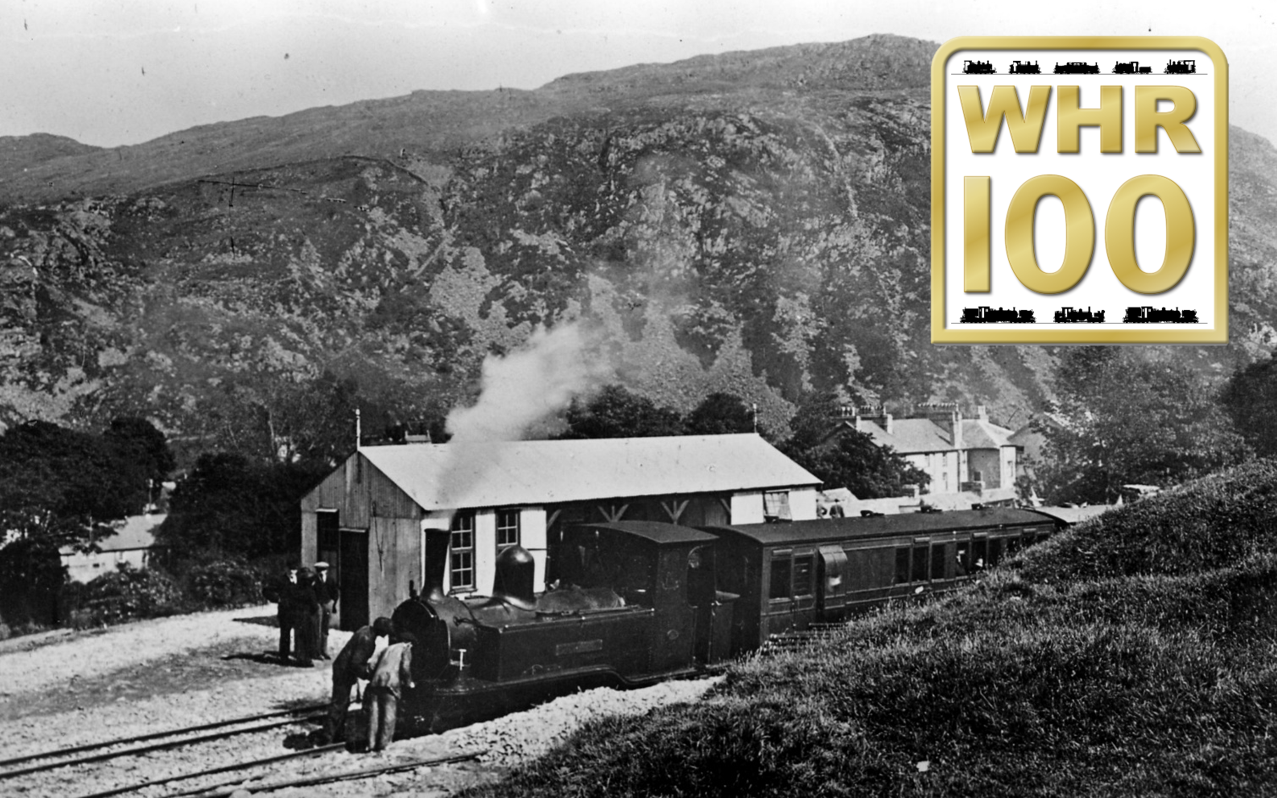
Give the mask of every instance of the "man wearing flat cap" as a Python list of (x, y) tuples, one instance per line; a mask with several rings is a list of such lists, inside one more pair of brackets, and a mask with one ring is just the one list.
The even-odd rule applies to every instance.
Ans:
[(316, 571), (315, 592), (320, 605), (320, 615), (318, 637), (318, 656), (324, 660), (331, 659), (328, 646), (328, 641), (331, 618), (336, 609), (339, 596), (339, 589), (336, 578), (331, 574), (328, 563), (324, 561), (315, 562), (314, 567)]

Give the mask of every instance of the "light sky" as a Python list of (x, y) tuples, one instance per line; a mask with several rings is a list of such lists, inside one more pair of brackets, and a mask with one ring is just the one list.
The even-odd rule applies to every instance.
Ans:
[(613, 68), (644, 62), (667, 62), (702, 54), (817, 41), (842, 41), (876, 33), (892, 33), (941, 42), (959, 35), (1192, 35), (1208, 37), (1222, 48), (1230, 63), (1230, 121), (1277, 142), (1277, 3), (1237, 0), (1141, 3), (1082, 0), (741, 0), (649, 0), (645, 2), (607, 2), (603, 0), (539, 0), (535, 2), (392, 0), (5, 0), (0, 5), (0, 136), (49, 132), (99, 146), (135, 144), (196, 125), (402, 95), (415, 90), (534, 88), (564, 74)]

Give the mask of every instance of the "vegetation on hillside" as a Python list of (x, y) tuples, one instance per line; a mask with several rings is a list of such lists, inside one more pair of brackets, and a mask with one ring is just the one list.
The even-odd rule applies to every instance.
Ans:
[(1271, 657), (1277, 642), (1277, 540), (1271, 520), (1277, 512), (1277, 463), (1258, 461), (1118, 509), (1024, 552), (960, 593), (926, 605), (895, 605), (855, 622), (832, 643), (737, 663), (715, 694), (698, 704), (594, 724), (557, 751), (472, 795), (790, 795), (800, 796), (902, 795), (1040, 796), (1259, 795), (1277, 791), (1277, 746), (1270, 732), (1277, 723), (1277, 673)]

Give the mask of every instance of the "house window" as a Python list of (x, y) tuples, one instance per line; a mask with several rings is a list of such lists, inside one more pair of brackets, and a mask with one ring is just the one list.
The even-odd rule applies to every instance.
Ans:
[(475, 517), (472, 511), (456, 513), (453, 517), (451, 526), (450, 559), (450, 586), (453, 591), (474, 590), (474, 543)]
[(497, 509), (496, 514), (496, 544), (498, 553), (506, 548), (520, 544), (520, 511), (516, 509)]
[(789, 491), (771, 491), (764, 493), (764, 517), (766, 521), (792, 520), (789, 504)]

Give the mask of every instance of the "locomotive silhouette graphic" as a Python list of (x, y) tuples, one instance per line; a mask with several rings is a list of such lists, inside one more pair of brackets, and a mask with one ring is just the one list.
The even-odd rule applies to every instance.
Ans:
[(964, 74), (996, 74), (996, 72), (991, 62), (992, 61), (964, 60), (963, 71)]
[(1009, 74), (1041, 74), (1038, 62), (1031, 63), (1024, 61), (1015, 60), (1011, 62), (1009, 69)]
[(1123, 319), (1123, 323), (1178, 323), (1193, 324), (1198, 323), (1198, 318), (1195, 310), (1168, 309), (1164, 307), (1159, 309), (1148, 306), (1134, 306), (1126, 308), (1126, 313)]
[(1132, 61), (1130, 62), (1116, 62), (1112, 74), (1151, 74), (1152, 66), (1141, 66), (1138, 61)]
[(1168, 60), (1167, 65), (1163, 74), (1196, 74), (1195, 59), (1184, 59), (1182, 60)]
[(1089, 306), (1085, 311), (1078, 308), (1065, 306), (1061, 310), (1054, 312), (1054, 321), (1057, 323), (1103, 323), (1105, 315), (1104, 309), (1093, 314)]
[(1000, 308), (994, 309), (987, 306), (981, 306), (976, 308), (964, 308), (961, 319), (961, 323), (1035, 323), (1034, 311), (1029, 309), (1021, 310)]
[(1084, 62), (1070, 61), (1062, 65), (1057, 62), (1054, 69), (1054, 74), (1100, 74), (1099, 63), (1089, 64)]

